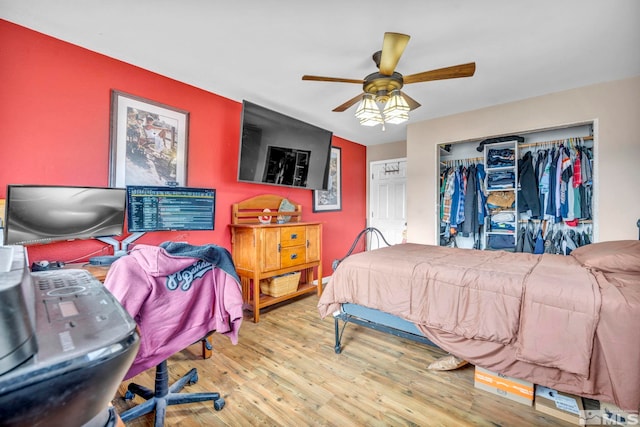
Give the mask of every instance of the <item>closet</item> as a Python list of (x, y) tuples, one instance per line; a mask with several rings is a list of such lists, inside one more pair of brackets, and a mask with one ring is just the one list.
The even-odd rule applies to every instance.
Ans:
[(592, 242), (594, 233), (593, 190), (594, 142), (592, 123), (566, 127), (441, 145), (439, 155), (440, 176), (439, 191), (440, 245), (489, 250), (504, 250), (518, 252), (567, 254), (577, 247)]

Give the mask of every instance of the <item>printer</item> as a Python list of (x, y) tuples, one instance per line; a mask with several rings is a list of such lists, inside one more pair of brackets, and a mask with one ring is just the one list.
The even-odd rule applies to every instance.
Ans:
[(30, 273), (24, 246), (0, 246), (0, 426), (50, 426), (55, 425), (93, 427), (115, 425), (114, 410), (107, 408), (136, 355), (140, 343), (135, 322), (114, 297), (87, 271), (80, 269), (62, 269)]

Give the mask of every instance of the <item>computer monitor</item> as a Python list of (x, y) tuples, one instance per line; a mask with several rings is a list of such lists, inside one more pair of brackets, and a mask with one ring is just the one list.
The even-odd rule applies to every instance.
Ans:
[(128, 231), (133, 232), (203, 230), (214, 230), (215, 216), (215, 202), (216, 190), (205, 188), (176, 187), (138, 186), (127, 186), (128, 218)]
[(64, 240), (85, 239), (121, 235), (124, 229), (125, 215), (126, 191), (120, 188), (44, 185), (8, 185), (6, 204), (5, 244), (14, 245), (24, 245), (54, 242)]

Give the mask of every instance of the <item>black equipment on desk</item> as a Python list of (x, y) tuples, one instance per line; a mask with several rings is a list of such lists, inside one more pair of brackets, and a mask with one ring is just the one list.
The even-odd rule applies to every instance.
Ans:
[(13, 257), (10, 270), (0, 272), (0, 426), (106, 426), (113, 422), (113, 412), (108, 406), (135, 357), (140, 343), (135, 322), (114, 297), (88, 271), (77, 269), (62, 269), (29, 273), (23, 246), (13, 246), (11, 250)]
[(38, 271), (45, 271), (63, 268), (65, 264), (63, 262), (59, 261), (52, 262), (46, 261), (38, 261), (40, 262), (36, 262), (32, 263), (31, 267), (31, 271), (35, 272)]

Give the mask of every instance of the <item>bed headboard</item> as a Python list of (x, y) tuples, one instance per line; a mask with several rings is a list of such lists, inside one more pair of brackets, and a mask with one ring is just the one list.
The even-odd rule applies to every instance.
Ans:
[[(278, 216), (290, 217), (289, 222), (301, 222), (302, 206), (295, 202), (278, 195), (266, 194), (253, 197), (234, 204), (232, 206), (232, 224), (255, 224), (260, 222), (258, 218), (265, 216), (264, 209), (268, 209), (271, 211), (268, 215), (272, 223), (276, 223)], [(287, 210), (280, 210), (283, 200), (288, 201), (290, 206), (292, 205), (291, 211)]]

